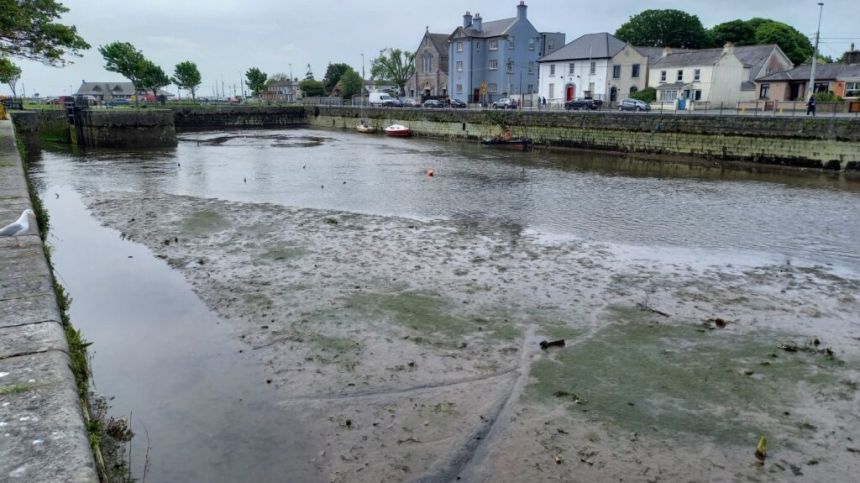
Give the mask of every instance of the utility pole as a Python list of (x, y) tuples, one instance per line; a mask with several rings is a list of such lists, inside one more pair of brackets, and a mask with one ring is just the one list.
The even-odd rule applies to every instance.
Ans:
[(363, 53), (361, 53), (362, 61), (362, 79), (360, 88), (361, 98), (361, 107), (363, 108), (364, 104), (364, 100), (365, 78), (365, 57)]
[(811, 67), (810, 79), (808, 89), (807, 102), (811, 99), (814, 94), (815, 76), (819, 43), (821, 23), (824, 2), (819, 2), (818, 5), (820, 9), (819, 12), (818, 28), (816, 32), (815, 44), (814, 49)]

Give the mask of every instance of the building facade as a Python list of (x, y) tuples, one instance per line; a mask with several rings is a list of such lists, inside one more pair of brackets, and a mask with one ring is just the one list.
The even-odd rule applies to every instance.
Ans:
[(447, 97), (449, 80), (448, 76), (449, 60), (448, 34), (430, 33), (428, 28), (415, 53), (415, 72), (406, 85), (406, 90), (409, 97), (425, 99), (429, 97)]
[[(756, 82), (758, 98), (764, 100), (795, 101), (805, 101), (811, 72), (811, 65), (805, 64), (789, 70), (768, 75), (758, 78)], [(815, 92), (831, 92), (836, 95), (848, 99), (860, 99), (860, 63), (850, 64), (833, 63), (816, 65), (815, 86)]]
[(527, 6), (522, 0), (517, 7), (516, 17), (484, 23), (479, 13), (473, 17), (468, 11), (463, 18), (463, 25), (455, 30), (449, 37), (449, 83), (448, 88), (449, 96), (468, 103), (491, 102), (503, 96), (517, 96), (538, 92), (538, 60), (542, 49), (540, 44), (543, 38), (527, 18)]
[[(114, 99), (131, 99), (135, 94), (134, 86), (132, 82), (127, 81), (115, 82), (91, 82), (83, 81), (76, 94), (81, 95), (91, 96), (100, 101), (108, 101)], [(157, 94), (170, 98), (174, 97), (174, 94), (160, 89)], [(138, 88), (138, 95), (142, 97), (148, 96), (152, 93)]]
[(266, 85), (266, 89), (260, 96), (262, 100), (272, 102), (295, 102), (301, 99), (301, 91), (298, 85), (297, 79), (293, 80), (285, 80), (272, 82)]
[[(609, 81), (614, 72), (609, 72), (614, 56), (625, 49), (625, 43), (607, 33), (596, 33), (583, 35), (539, 60), (540, 70), (540, 79), (539, 96), (546, 98), (547, 103), (557, 105), (574, 99), (587, 98), (609, 100), (610, 88)], [(636, 62), (641, 62), (641, 55), (631, 50), (630, 55), (636, 55), (636, 60), (628, 59), (631, 66)]]

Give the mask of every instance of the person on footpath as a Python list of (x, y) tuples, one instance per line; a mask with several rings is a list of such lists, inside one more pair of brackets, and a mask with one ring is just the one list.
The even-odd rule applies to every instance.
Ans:
[(811, 96), (807, 104), (807, 117), (811, 114), (814, 118), (815, 117), (816, 113), (816, 104), (815, 95)]

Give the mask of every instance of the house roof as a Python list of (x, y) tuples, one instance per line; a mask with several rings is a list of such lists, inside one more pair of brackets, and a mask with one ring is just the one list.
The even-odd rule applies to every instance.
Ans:
[(494, 21), (482, 22), (482, 27), (480, 31), (470, 28), (458, 27), (448, 38), (468, 37), (479, 38), (488, 38), (506, 35), (509, 30), (517, 22), (517, 17), (513, 17)]
[(610, 58), (615, 55), (625, 47), (625, 43), (612, 35), (604, 32), (602, 33), (586, 34), (574, 40), (552, 53), (538, 60), (539, 62), (560, 61), (583, 59)]
[[(816, 69), (816, 79), (823, 80), (834, 80), (846, 78), (860, 78), (860, 64), (817, 64)], [(811, 72), (811, 64), (804, 64), (789, 70), (765, 76), (756, 80), (761, 81), (774, 81), (809, 80)]]
[[(132, 83), (127, 81), (123, 82), (82, 82), (76, 94), (87, 95), (104, 95), (107, 91), (113, 96), (130, 96), (134, 95), (134, 87)], [(173, 96), (173, 94), (163, 90), (158, 90), (159, 95)]]
[[(643, 47), (636, 46), (632, 47), (642, 55), (648, 57), (648, 63), (653, 64), (662, 58), (664, 49), (663, 47)], [(670, 51), (673, 53), (684, 53), (691, 52), (691, 49), (674, 49), (674, 48)]]
[(427, 33), (427, 35), (430, 39), (432, 43), (437, 50), (441, 54), (439, 55), (447, 56), (448, 52), (448, 41), (449, 35), (442, 33)]
[[(703, 49), (684, 51), (673, 51), (655, 62), (654, 67), (687, 67), (707, 65), (713, 65), (723, 56), (724, 48), (719, 48)], [(776, 46), (769, 43), (769, 45), (764, 45), (744, 46), (734, 47), (734, 55), (743, 63), (745, 67), (754, 67), (763, 63), (767, 60)]]

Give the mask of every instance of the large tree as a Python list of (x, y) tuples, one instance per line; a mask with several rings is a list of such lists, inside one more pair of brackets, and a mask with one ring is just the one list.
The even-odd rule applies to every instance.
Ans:
[(193, 101), (196, 100), (196, 89), (200, 86), (202, 79), (201, 75), (195, 63), (190, 61), (184, 61), (175, 66), (174, 74), (171, 80), (177, 87), (190, 91)]
[(313, 79), (306, 79), (299, 82), (299, 87), (305, 97), (314, 97), (321, 96), (325, 94), (325, 86), (321, 81), (317, 81)]
[(56, 22), (68, 9), (60, 3), (53, 0), (0, 0), (0, 54), (29, 59), (52, 65), (63, 65), (67, 62), (63, 57), (67, 55), (81, 56), (80, 52), (91, 47), (78, 35), (75, 27), (61, 24)]
[(9, 59), (4, 57), (0, 57), (0, 83), (6, 83), (12, 92), (13, 99), (16, 97), (16, 85), (18, 80), (20, 79), (21, 71), (20, 67), (15, 64)]
[(285, 73), (275, 73), (268, 77), (266, 82), (266, 86), (271, 86), (277, 83), (286, 82), (290, 82), (291, 80), (289, 76)]
[(756, 42), (755, 34), (756, 28), (751, 22), (738, 19), (716, 25), (709, 30), (710, 39), (713, 47), (723, 47), (727, 42), (731, 42), (737, 46), (754, 45)]
[(131, 44), (127, 42), (114, 42), (97, 48), (105, 60), (105, 69), (111, 72), (115, 72), (120, 74), (132, 82), (134, 93), (135, 91), (135, 104), (137, 104), (137, 91), (141, 86), (141, 80), (147, 60), (142, 53)]
[(254, 97), (258, 97), (266, 88), (267, 74), (256, 67), (252, 67), (245, 73), (246, 79), (246, 84), (251, 91)]
[(380, 55), (371, 62), (371, 74), (374, 79), (382, 79), (391, 80), (398, 88), (401, 96), (405, 94), (405, 85), (408, 80), (415, 72), (414, 53), (394, 48), (380, 50)]
[(144, 61), (141, 67), (140, 80), (140, 87), (145, 90), (151, 91), (156, 98), (157, 98), (159, 90), (170, 84), (170, 79), (160, 67), (149, 60), (144, 60)]
[(811, 61), (813, 50), (812, 44), (806, 36), (792, 27), (784, 23), (769, 19), (761, 18), (754, 18), (747, 20), (735, 20), (717, 25), (708, 31), (714, 47), (722, 47), (727, 41), (739, 46), (762, 44), (777, 44), (786, 54), (793, 63), (798, 64)]
[(637, 46), (688, 48), (694, 49), (705, 47), (709, 44), (708, 34), (697, 16), (688, 14), (682, 11), (671, 9), (660, 10), (650, 9), (633, 16), (615, 32), (615, 36), (624, 41)]
[(341, 94), (344, 99), (348, 99), (361, 92), (362, 86), (362, 80), (360, 75), (349, 66), (340, 78), (341, 90)]
[(334, 64), (329, 64), (324, 77), (323, 82), (325, 86), (326, 92), (331, 93), (340, 80), (342, 75), (353, 68), (344, 63), (336, 63)]

